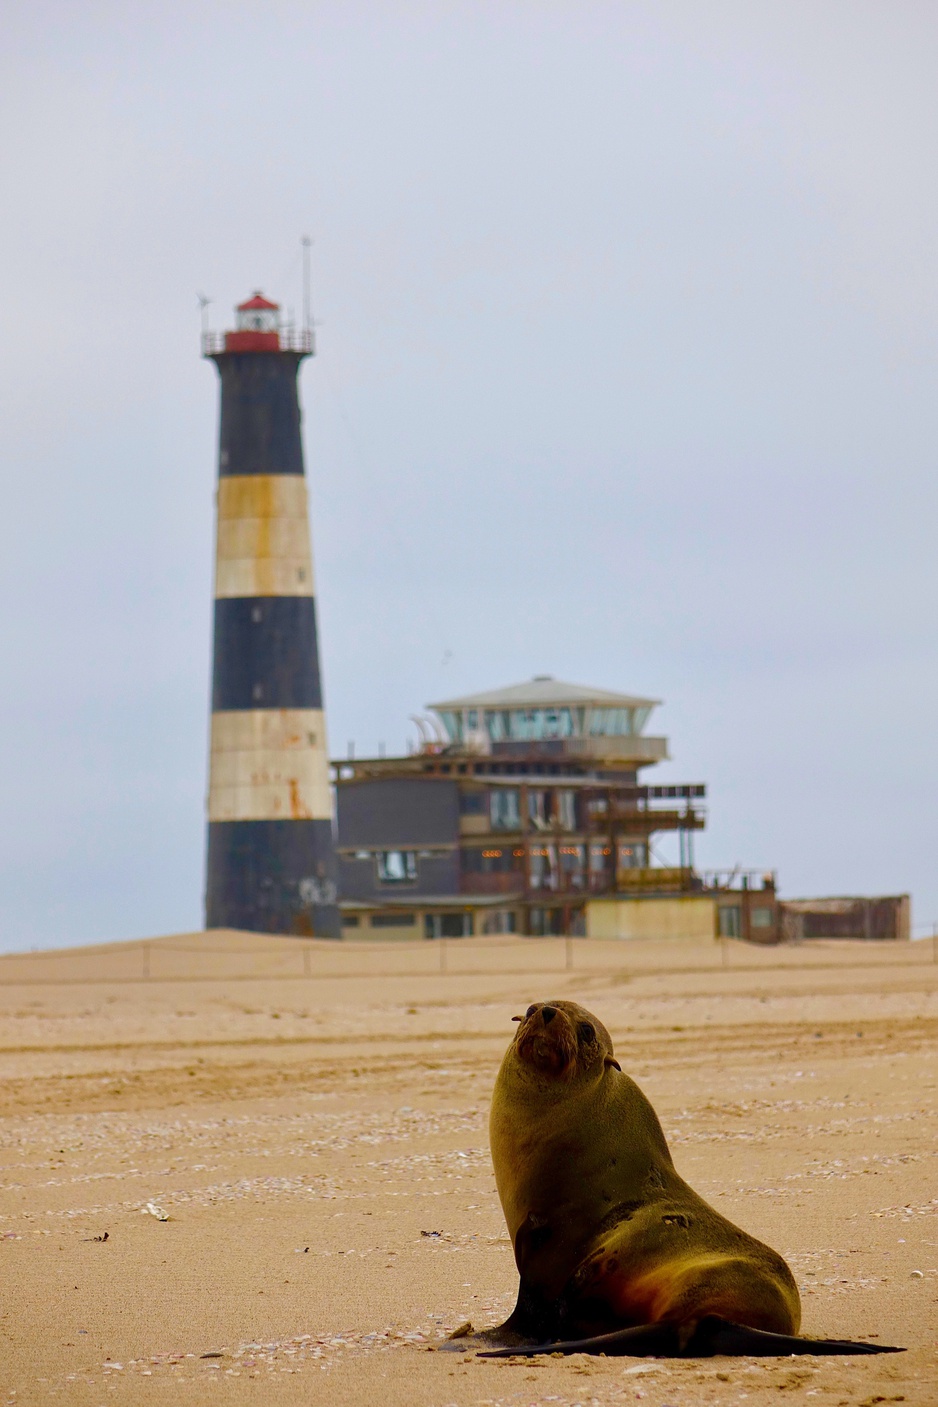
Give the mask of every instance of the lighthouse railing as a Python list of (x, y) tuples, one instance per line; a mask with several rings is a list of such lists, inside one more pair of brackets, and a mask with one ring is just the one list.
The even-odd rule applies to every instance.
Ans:
[[(311, 355), (315, 354), (315, 339), (313, 329), (303, 329), (287, 328), (279, 330), (279, 350)], [(222, 331), (207, 331), (202, 333), (201, 343), (203, 355), (208, 356), (223, 353), (226, 349), (226, 333)]]

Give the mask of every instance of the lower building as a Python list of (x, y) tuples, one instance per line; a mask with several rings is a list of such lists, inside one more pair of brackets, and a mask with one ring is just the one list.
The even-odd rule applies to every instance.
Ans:
[(645, 892), (624, 889), (614, 894), (590, 899), (586, 909), (586, 930), (589, 937), (639, 940), (671, 938), (697, 939), (726, 937), (764, 944), (775, 944), (782, 939), (782, 906), (778, 900), (775, 873), (738, 872), (691, 874), (689, 881), (673, 888), (654, 887), (653, 870), (649, 875)]
[(909, 941), (911, 937), (911, 900), (908, 894), (874, 897), (850, 896), (809, 899), (786, 900), (781, 906), (782, 937), (787, 941), (827, 938)]

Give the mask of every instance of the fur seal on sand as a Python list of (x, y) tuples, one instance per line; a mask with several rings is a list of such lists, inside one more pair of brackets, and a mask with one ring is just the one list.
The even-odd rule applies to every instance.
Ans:
[(499, 1328), (450, 1340), (446, 1347), (479, 1347), (492, 1356), (582, 1352), (665, 1356), (845, 1354), (897, 1351), (880, 1345), (799, 1338), (800, 1301), (793, 1275), (781, 1256), (713, 1210), (676, 1172), (660, 1123), (649, 1101), (617, 1063), (609, 1033), (597, 1018), (574, 1002), (554, 1001), (530, 1005), (501, 1064), (491, 1106), (490, 1137), (496, 1182), (521, 1278), (516, 1309)]

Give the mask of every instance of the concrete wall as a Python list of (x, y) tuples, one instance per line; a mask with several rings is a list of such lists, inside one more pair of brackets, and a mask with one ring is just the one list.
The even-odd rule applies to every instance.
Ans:
[(346, 918), (342, 928), (342, 938), (347, 941), (384, 942), (412, 942), (424, 939), (424, 925), (422, 912), (418, 910), (411, 913), (396, 914), (395, 918), (405, 918), (410, 917), (413, 921), (407, 924), (397, 923), (393, 926), (375, 926), (371, 920), (375, 916), (367, 912), (358, 915), (358, 926), (350, 926)]
[(586, 929), (588, 937), (648, 940), (673, 938), (682, 939), (714, 939), (716, 931), (716, 905), (713, 897), (696, 895), (622, 899), (591, 899), (586, 905)]

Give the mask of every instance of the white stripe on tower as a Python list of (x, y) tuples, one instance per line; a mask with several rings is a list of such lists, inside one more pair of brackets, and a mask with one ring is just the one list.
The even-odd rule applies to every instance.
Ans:
[(215, 598), (290, 596), (315, 596), (311, 553), (306, 480), (300, 475), (250, 474), (220, 478), (218, 487)]
[(209, 822), (331, 819), (332, 809), (322, 709), (260, 709), (217, 712), (211, 718)]

